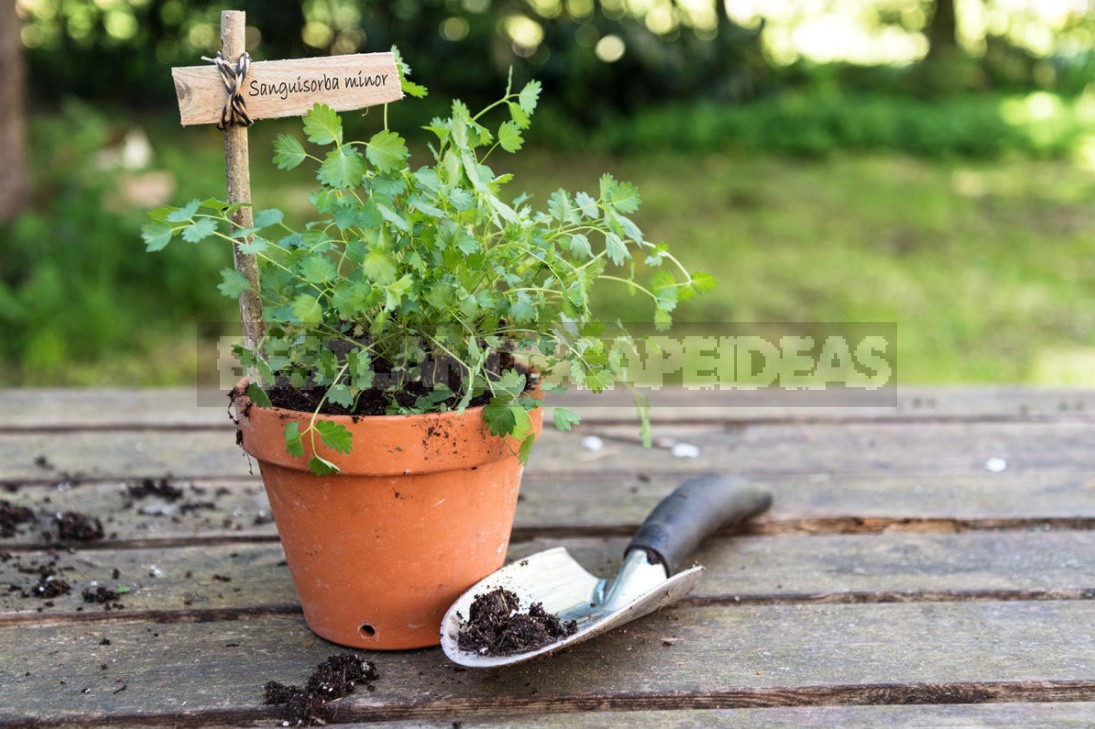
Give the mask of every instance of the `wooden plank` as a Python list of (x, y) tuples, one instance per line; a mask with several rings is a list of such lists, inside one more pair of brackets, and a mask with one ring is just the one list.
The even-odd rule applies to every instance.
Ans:
[[(774, 507), (747, 529), (754, 534), (877, 533), (899, 531), (959, 532), (978, 529), (1095, 528), (1095, 477), (1082, 474), (1004, 472), (945, 477), (877, 476), (822, 474), (807, 476), (757, 476), (751, 482), (774, 493)], [(0, 490), (0, 498), (40, 514), (39, 520), (8, 538), (0, 538), (0, 548), (49, 546), (54, 539), (40, 537), (43, 531), (53, 533), (51, 515), (73, 509), (102, 519), (110, 544), (143, 545), (193, 543), (197, 540), (268, 540), (276, 538), (274, 526), (269, 521), (269, 504), (257, 479), (213, 481), (174, 481), (185, 493), (176, 504), (152, 497), (131, 503), (124, 483), (115, 481), (91, 482), (68, 486), (24, 486), (13, 492)], [(683, 476), (678, 474), (621, 474), (615, 473), (559, 475), (529, 471), (524, 476), (515, 522), (517, 535), (629, 534)]]
[[(537, 716), (555, 712), (601, 710), (696, 709), (837, 704), (977, 703), (991, 701), (1094, 701), (1095, 634), (1088, 629), (1095, 617), (1095, 602), (1077, 601), (874, 604), (870, 605), (681, 606), (650, 616), (547, 660), (487, 673), (456, 672), (437, 649), (372, 654), (381, 676), (372, 692), (362, 692), (339, 704), (337, 720), (450, 719), (454, 716), (516, 714)], [(275, 616), (221, 623), (118, 623), (91, 630), (84, 624), (0, 627), (0, 681), (5, 687), (0, 724), (42, 720), (49, 724), (221, 724), (266, 721), (274, 715), (260, 706), (262, 685), (269, 680), (300, 683), (320, 660), (337, 650), (312, 635), (297, 616)]]
[[(694, 557), (708, 570), (691, 599), (696, 602), (749, 603), (800, 602), (879, 602), (939, 600), (1095, 598), (1095, 532), (896, 534), (874, 536), (779, 537), (721, 538), (708, 541)], [(42, 600), (0, 590), (0, 623), (32, 619), (129, 620), (134, 613), (170, 613), (156, 619), (233, 619), (241, 613), (296, 611), (298, 603), (280, 545), (270, 542), (254, 544), (215, 544), (169, 549), (109, 549), (18, 553), (0, 564), (0, 582), (29, 588), (38, 578), (19, 572), (18, 567), (54, 560), (74, 590), (45, 607)], [(514, 561), (545, 549), (564, 545), (587, 570), (604, 577), (616, 573), (628, 539), (618, 538), (540, 538), (511, 544), (507, 560)], [(120, 599), (126, 611), (117, 612), (86, 604), (80, 593), (97, 585), (132, 589)]]
[(840, 727), (844, 729), (876, 729), (880, 727), (894, 727), (1007, 729), (1045, 727), (1073, 727), (1090, 729), (1095, 718), (1095, 702), (1071, 702), (1022, 703), (1010, 702), (995, 704), (892, 706), (828, 706), (751, 709), (636, 711), (597, 711), (543, 716), (477, 717), (455, 721), (405, 721), (342, 725), (349, 729), (452, 729), (458, 723), (461, 729), (544, 729), (584, 727), (597, 727), (607, 729), (707, 729), (714, 726), (729, 729), (801, 729), (805, 727)]
[[(252, 62), (246, 77), (243, 92), (249, 118), (254, 120), (304, 115), (315, 103), (323, 103), (340, 112), (400, 100), (403, 96), (392, 52), (383, 52), (285, 60)], [(212, 65), (172, 68), (182, 125), (219, 123), (227, 94), (220, 72)]]
[[(791, 424), (730, 427), (708, 426), (661, 426), (654, 429), (656, 448), (643, 449), (633, 426), (606, 426), (563, 434), (547, 427), (530, 460), (530, 471), (545, 473), (729, 470), (746, 475), (799, 474), (891, 474), (951, 476), (984, 473), (990, 459), (1004, 459), (1006, 469), (1016, 471), (1090, 472), (1095, 469), (1095, 449), (1090, 448), (1091, 426), (1080, 422), (1022, 423), (1018, 422), (959, 423)], [(252, 468), (230, 433), (215, 431), (173, 432), (169, 431), (99, 432), (56, 432), (0, 433), (0, 481), (53, 480), (61, 473), (77, 480), (173, 475), (183, 478), (246, 476)], [(694, 458), (673, 457), (671, 447), (681, 443), (697, 446), (700, 454)], [(604, 439), (603, 449), (591, 451), (579, 445), (583, 436), (593, 433)], [(40, 458), (48, 459), (53, 468), (42, 468)]]
[[(708, 393), (668, 394), (654, 398), (666, 401), (652, 410), (653, 421), (664, 423), (698, 421), (744, 423), (762, 422), (921, 421), (948, 420), (1037, 420), (1092, 416), (1095, 411), (1095, 390), (1085, 389), (994, 386), (990, 387), (914, 387), (898, 389), (896, 408), (754, 407), (711, 407)], [(99, 429), (207, 427), (230, 429), (225, 410), (227, 399), (224, 392), (188, 388), (122, 389), (110, 388), (62, 389), (0, 389), (0, 408), (6, 416), (0, 430), (95, 428)], [(548, 403), (578, 409), (588, 423), (635, 422), (634, 402), (628, 393), (571, 393), (548, 395)]]

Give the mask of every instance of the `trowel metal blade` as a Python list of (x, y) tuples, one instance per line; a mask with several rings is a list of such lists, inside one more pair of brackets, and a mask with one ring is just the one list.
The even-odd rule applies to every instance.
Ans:
[[(562, 547), (538, 553), (513, 563), (486, 577), (463, 594), (448, 610), (441, 625), (441, 645), (446, 655), (457, 664), (473, 668), (491, 668), (515, 664), (574, 645), (657, 610), (679, 599), (688, 593), (700, 579), (704, 568), (696, 566), (671, 577), (616, 610), (607, 611), (598, 602), (605, 582), (589, 573)], [(458, 644), (459, 629), (470, 614), (470, 607), (476, 596), (489, 592), (498, 588), (509, 590), (518, 596), (521, 610), (526, 610), (534, 603), (542, 603), (544, 610), (557, 615), (563, 621), (577, 621), (578, 631), (572, 635), (536, 650), (516, 655), (492, 656), (461, 650)]]

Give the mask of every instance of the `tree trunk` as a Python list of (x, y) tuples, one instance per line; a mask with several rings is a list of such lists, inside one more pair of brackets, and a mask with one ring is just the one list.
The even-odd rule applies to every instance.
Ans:
[(25, 205), (29, 198), (26, 182), (26, 160), (23, 51), (20, 34), (21, 24), (16, 14), (16, 0), (0, 0), (0, 221), (10, 219)]
[(933, 13), (926, 29), (926, 33), (929, 44), (928, 59), (954, 59), (958, 54), (957, 27), (955, 0), (935, 0)]

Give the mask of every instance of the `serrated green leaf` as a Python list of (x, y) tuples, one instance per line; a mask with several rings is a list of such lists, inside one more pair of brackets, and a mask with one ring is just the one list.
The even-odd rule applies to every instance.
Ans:
[(240, 242), (236, 244), (238, 249), (244, 254), (253, 255), (263, 252), (269, 248), (270, 242), (266, 239), (259, 236), (253, 236), (249, 242)]
[(667, 312), (671, 312), (677, 307), (679, 290), (675, 284), (673, 285), (659, 288), (654, 290), (656, 305), (661, 309)]
[(564, 408), (556, 407), (553, 410), (553, 419), (555, 427), (560, 431), (569, 431), (580, 422), (580, 417), (572, 411)]
[(502, 398), (493, 398), (489, 404), (484, 407), (483, 412), (484, 419), (491, 434), (498, 436), (511, 434), (516, 426), (515, 408), (509, 405), (509, 400)]
[(407, 205), (416, 210), (432, 217), (441, 219), (446, 217), (445, 212), (439, 208), (428, 199), (419, 195), (413, 195), (407, 199)]
[(316, 297), (308, 294), (300, 294), (294, 300), (291, 307), (292, 312), (301, 322), (314, 324), (320, 322), (323, 317), (322, 307)]
[(532, 80), (527, 83), (518, 96), (518, 103), (520, 107), (527, 115), (531, 116), (535, 110), (542, 87), (540, 81)]
[(519, 104), (513, 102), (509, 102), (508, 105), (512, 121), (517, 124), (519, 128), (526, 129), (530, 127), (531, 122), (528, 114), (521, 108)]
[(655, 272), (651, 278), (650, 283), (650, 289), (656, 294), (663, 290), (671, 287), (675, 288), (677, 283), (672, 273), (667, 270), (662, 269)]
[(455, 241), (456, 245), (461, 251), (467, 255), (472, 255), (480, 250), (480, 245), (477, 239), (470, 234), (467, 230), (462, 227), (457, 229), (455, 236)]
[(415, 98), (423, 99), (428, 95), (428, 91), (426, 87), (422, 85), (404, 78), (401, 81), (401, 87), (404, 93)]
[(310, 283), (319, 284), (323, 284), (333, 279), (337, 272), (334, 262), (325, 256), (321, 255), (312, 255), (304, 258), (300, 265), (300, 273), (304, 280)]
[(625, 234), (638, 245), (643, 245), (644, 239), (641, 231), (638, 227), (631, 219), (625, 216), (617, 216), (617, 220), (622, 228)]
[(529, 433), (523, 440), (518, 451), (518, 460), (521, 465), (526, 465), (531, 455), (532, 449), (535, 443), (536, 438), (534, 433)]
[(389, 130), (381, 130), (372, 136), (366, 147), (366, 156), (369, 162), (381, 172), (389, 172), (400, 168), (409, 155), (405, 142), (401, 136)]
[(173, 236), (173, 228), (168, 224), (162, 221), (156, 220), (149, 220), (142, 227), (141, 236), (146, 245), (146, 251), (151, 252), (162, 250), (169, 244)]
[(331, 449), (344, 454), (349, 453), (352, 449), (352, 435), (346, 427), (338, 423), (332, 421), (322, 420), (316, 420), (314, 426), (324, 444)]
[(669, 312), (661, 308), (656, 308), (654, 314), (654, 323), (656, 331), (665, 331), (670, 328), (672, 322), (672, 318)]
[(501, 375), (496, 384), (496, 386), (516, 398), (520, 396), (524, 391), (527, 383), (526, 376), (514, 369), (507, 369)]
[(599, 212), (597, 200), (587, 193), (583, 192), (578, 192), (575, 197), (576, 203), (581, 214), (588, 219), (595, 219), (599, 217)]
[(405, 274), (403, 277), (385, 287), (384, 291), (385, 295), (385, 310), (391, 311), (401, 305), (404, 297), (414, 284), (414, 280), (410, 274)]
[(299, 430), (299, 423), (295, 420), (288, 423), (285, 428), (284, 435), (286, 446), (286, 453), (292, 457), (300, 457), (304, 455), (304, 449)]
[(164, 205), (152, 209), (147, 212), (147, 219), (151, 221), (168, 222), (168, 217), (179, 209), (176, 206)]
[(692, 283), (692, 287), (697, 294), (707, 293), (717, 288), (717, 282), (714, 276), (708, 273), (698, 271), (691, 274)]
[(253, 403), (259, 407), (271, 407), (272, 404), (266, 392), (256, 383), (253, 382), (248, 385), (246, 392), (248, 397)]
[(629, 182), (618, 182), (612, 188), (609, 196), (606, 201), (620, 213), (627, 214), (635, 212), (639, 208), (641, 201), (637, 188)]
[(344, 189), (359, 186), (366, 171), (365, 163), (360, 153), (349, 147), (342, 147), (329, 152), (319, 170), (317, 177), (324, 185), (338, 189)]
[(613, 176), (608, 173), (603, 173), (599, 179), (599, 187), (601, 200), (606, 203), (610, 203), (615, 188), (618, 184)]
[(392, 283), (396, 278), (397, 270), (390, 256), (384, 250), (374, 249), (364, 258), (363, 269), (366, 276), (375, 285), (382, 286)]
[(184, 228), (181, 235), (184, 240), (191, 243), (197, 243), (213, 234), (216, 230), (217, 226), (217, 221), (212, 218), (199, 218), (190, 225)]
[(613, 374), (606, 369), (601, 369), (587, 371), (584, 384), (593, 392), (599, 393), (612, 386), (614, 382)]
[(609, 258), (617, 265), (622, 265), (624, 261), (630, 257), (630, 253), (621, 239), (615, 233), (609, 232), (605, 232), (606, 246), (606, 250)]
[(324, 104), (317, 104), (305, 114), (303, 122), (303, 129), (309, 141), (322, 145), (334, 143), (341, 145), (342, 141), (342, 129), (341, 120), (337, 113), (330, 107)]
[(293, 136), (285, 134), (278, 134), (274, 144), (274, 155), (273, 160), (279, 169), (288, 170), (296, 168), (307, 158), (307, 154), (301, 143)]
[(549, 198), (547, 204), (548, 210), (552, 217), (556, 220), (563, 223), (577, 223), (579, 222), (576, 212), (572, 206), (570, 198), (567, 192), (563, 189), (559, 189), (552, 193)]
[(578, 233), (570, 237), (570, 250), (573, 255), (579, 258), (589, 259), (593, 257), (591, 245), (586, 235)]
[(377, 208), (382, 218), (392, 224), (399, 230), (405, 233), (410, 233), (410, 225), (406, 219), (394, 210), (384, 205), (377, 204)]
[(233, 298), (237, 298), (244, 292), (250, 290), (250, 285), (246, 277), (234, 268), (226, 268), (221, 271), (222, 280), (217, 289), (224, 295)]
[(171, 212), (166, 215), (166, 221), (176, 223), (189, 222), (197, 212), (200, 206), (200, 200), (194, 199), (189, 202), (182, 207)]
[(352, 386), (360, 390), (367, 390), (372, 387), (375, 376), (371, 366), (371, 360), (368, 353), (364, 349), (350, 351), (347, 355), (347, 371)]
[(334, 385), (329, 388), (326, 394), (328, 402), (347, 408), (352, 407), (354, 399), (352, 394), (346, 385), (340, 383)]
[(428, 94), (426, 87), (409, 81), (407, 77), (412, 73), (410, 66), (404, 61), (397, 47), (393, 45), (391, 51), (395, 58), (397, 71), (403, 92), (406, 94), (416, 98), (425, 98)]
[(501, 124), (498, 131), (498, 138), (500, 146), (507, 152), (514, 153), (522, 148), (524, 141), (519, 125), (514, 121), (506, 121)]
[(527, 323), (536, 320), (536, 311), (527, 295), (522, 291), (511, 305), (508, 313), (515, 323)]
[(272, 226), (281, 223), (284, 217), (283, 211), (276, 209), (264, 209), (255, 214), (253, 224), (255, 228), (263, 228)]
[(333, 463), (315, 454), (310, 460), (308, 464), (308, 468), (314, 475), (323, 476), (339, 473), (340, 469)]

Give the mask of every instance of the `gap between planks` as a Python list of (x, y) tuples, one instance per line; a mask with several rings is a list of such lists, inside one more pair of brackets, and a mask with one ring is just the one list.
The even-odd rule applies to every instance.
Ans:
[[(906, 603), (1036, 602), (1045, 601), (1078, 601), (1095, 600), (1095, 587), (1059, 590), (1010, 590), (1004, 589), (937, 591), (856, 591), (852, 592), (686, 596), (677, 602), (676, 606), (709, 607), (715, 606), (872, 605)], [(300, 606), (289, 604), (239, 608), (151, 609), (52, 614), (26, 613), (0, 615), (0, 628), (13, 626), (42, 627), (71, 624), (85, 625), (150, 623), (157, 624), (202, 623), (264, 619), (289, 615), (303, 615)]]
[[(1074, 703), (1095, 701), (1095, 681), (1070, 680), (933, 683), (884, 683), (736, 689), (698, 692), (592, 693), (580, 696), (494, 696), (488, 702), (451, 696), (441, 700), (376, 707), (363, 702), (340, 702), (330, 725), (371, 722), (421, 720), (448, 720), (453, 716), (484, 719), (515, 714), (530, 716), (611, 711), (618, 712), (848, 706), (997, 704), (1002, 703)], [(30, 722), (0, 720), (0, 727), (31, 725), (35, 727), (189, 727), (262, 726), (275, 719), (274, 709), (265, 706), (233, 709), (207, 709), (190, 713), (144, 713), (124, 715), (76, 714), (57, 717), (36, 717)]]
[[(999, 518), (970, 519), (854, 517), (763, 520), (719, 530), (713, 537), (871, 535), (906, 533), (931, 534), (954, 534), (974, 532), (1045, 532), (1095, 530), (1095, 517), (1034, 518), (1028, 519)], [(0, 552), (18, 553), (53, 549), (94, 550), (169, 548), (279, 542), (277, 534), (252, 533), (248, 534), (219, 534), (207, 536), (177, 536), (143, 539), (107, 539), (91, 542), (0, 542)], [(573, 526), (568, 525), (515, 527), (510, 534), (514, 542), (545, 538), (618, 537), (634, 535), (637, 524)]]

